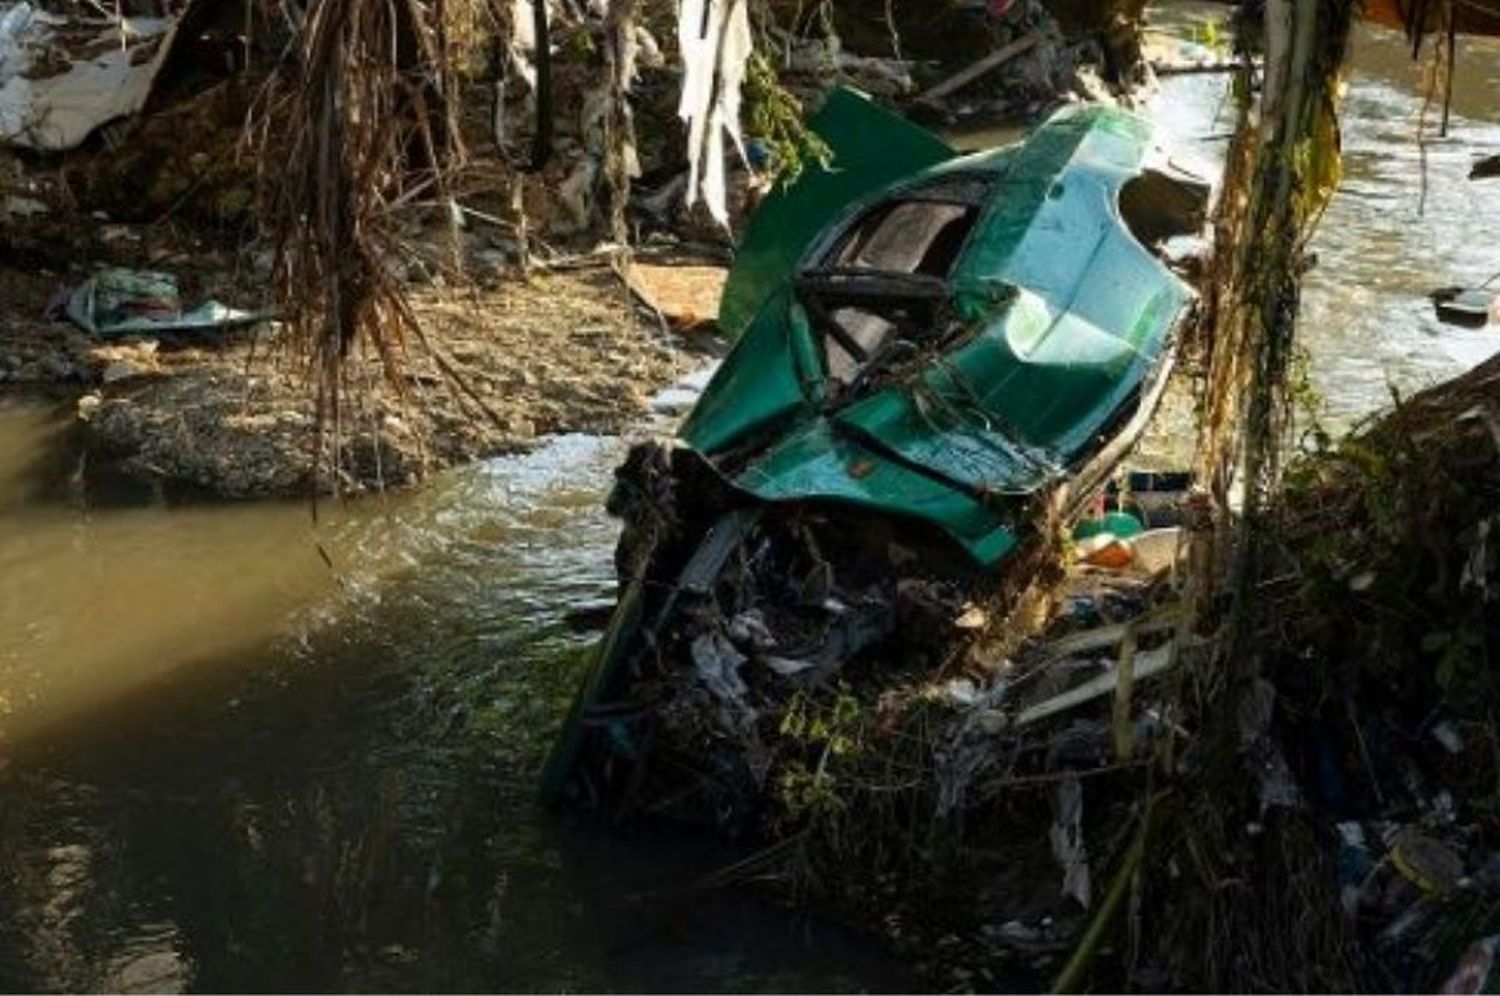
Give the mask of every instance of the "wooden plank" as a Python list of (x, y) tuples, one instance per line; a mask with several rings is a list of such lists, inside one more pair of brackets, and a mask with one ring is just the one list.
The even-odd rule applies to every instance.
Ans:
[(964, 87), (1019, 55), (1033, 48), (1041, 39), (1040, 32), (1032, 32), (998, 49), (925, 91), (918, 99), (925, 102), (937, 101)]
[(625, 269), (624, 276), (631, 291), (656, 312), (663, 316), (673, 328), (690, 328), (715, 321), (727, 273), (724, 267), (705, 265), (654, 265), (636, 262)]
[[(1016, 726), (1023, 727), (1066, 711), (1114, 692), (1119, 680), (1118, 669), (1112, 669), (1064, 693), (1027, 708), (1017, 717)], [(1168, 670), (1176, 661), (1177, 655), (1173, 653), (1173, 645), (1169, 643), (1157, 649), (1137, 652), (1133, 658), (1133, 683), (1138, 683)]]
[(1048, 660), (1053, 661), (1094, 651), (1112, 648), (1120, 643), (1132, 630), (1140, 636), (1160, 632), (1175, 627), (1180, 619), (1176, 611), (1169, 611), (1154, 619), (1148, 618), (1113, 624), (1068, 635), (1042, 645)]

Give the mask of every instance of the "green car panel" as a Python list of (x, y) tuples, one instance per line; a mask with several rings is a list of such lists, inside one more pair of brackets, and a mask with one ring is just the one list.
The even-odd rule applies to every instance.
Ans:
[(986, 502), (895, 460), (881, 458), (877, 451), (840, 434), (826, 421), (808, 420), (780, 440), (767, 455), (748, 466), (735, 481), (740, 487), (767, 501), (818, 499), (840, 501), (897, 515), (910, 515), (940, 524), (982, 563), (996, 562), (1016, 544), (1014, 535)]
[(828, 170), (810, 166), (792, 183), (765, 200), (751, 216), (722, 296), (718, 324), (733, 339), (751, 325), (770, 295), (793, 274), (808, 245), (850, 204), (932, 166), (955, 158), (960, 154), (938, 137), (881, 108), (861, 94), (843, 87), (832, 90), (810, 125), (836, 155)]
[[(605, 754), (623, 764), (636, 756), (627, 719), (635, 705), (614, 686), (676, 618), (683, 592), (704, 595), (768, 504), (826, 502), (931, 524), (943, 531), (983, 571), (1013, 552), (1026, 526), (1031, 497), (1082, 461), (1156, 369), (1192, 292), (1138, 241), (1121, 215), (1121, 203), (1162, 203), (1131, 184), (1148, 176), (1150, 124), (1124, 112), (1097, 108), (1062, 110), (1018, 146), (966, 156), (856, 94), (835, 90), (813, 124), (836, 154), (833, 171), (812, 170), (766, 200), (752, 219), (724, 292), (719, 323), (738, 340), (680, 430), (680, 439), (712, 467), (715, 483), (754, 501), (719, 504), (685, 563), (671, 561), (627, 579), (611, 627), (543, 775), (544, 794), (561, 799), (594, 727), (604, 731)], [(1184, 226), (1155, 224), (1142, 231), (1173, 231)]]
[[(893, 132), (887, 115), (859, 96), (837, 91), (815, 123), (843, 163), (845, 143), (856, 141), (868, 165), (874, 135), (883, 133), (889, 168), (834, 184), (827, 173), (811, 173), (767, 200), (752, 223), (725, 293), (722, 316), (726, 328), (743, 334), (682, 429), (681, 437), (741, 490), (766, 501), (840, 501), (935, 523), (983, 566), (993, 565), (1015, 546), (1019, 501), (1067, 472), (1096, 443), (1156, 366), (1193, 292), (1136, 240), (1119, 211), (1120, 190), (1141, 173), (1152, 150), (1150, 124), (1124, 111), (1096, 107), (1067, 108), (1053, 116), (1020, 145), (967, 156), (941, 155), (945, 146), (904, 122)], [(936, 285), (965, 329), (920, 369), (889, 378), (865, 395), (839, 399), (820, 331), (810, 317), (799, 281), (812, 275), (831, 281), (861, 279), (867, 271), (826, 263), (868, 218), (874, 226), (907, 196), (916, 204), (946, 179), (980, 184), (987, 193), (976, 207), (962, 244), (941, 278), (921, 274), (926, 257), (901, 278), (923, 295)], [(915, 175), (895, 165), (927, 160)]]

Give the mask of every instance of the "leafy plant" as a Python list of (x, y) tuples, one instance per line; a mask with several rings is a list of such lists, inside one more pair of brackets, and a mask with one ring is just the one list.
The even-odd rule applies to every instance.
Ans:
[(744, 91), (746, 120), (750, 137), (763, 144), (767, 152), (769, 172), (773, 173), (778, 184), (789, 184), (795, 181), (809, 164), (821, 169), (828, 169), (834, 156), (827, 144), (805, 124), (801, 102), (781, 85), (771, 64), (758, 52), (749, 59)]

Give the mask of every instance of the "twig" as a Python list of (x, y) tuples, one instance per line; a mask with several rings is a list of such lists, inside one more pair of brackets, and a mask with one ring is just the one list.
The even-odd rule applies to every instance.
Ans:
[(1230, 62), (1206, 63), (1151, 63), (1152, 72), (1158, 76), (1170, 76), (1225, 73), (1232, 73), (1241, 69), (1243, 64), (1238, 61)]
[(1115, 756), (1118, 761), (1127, 761), (1133, 754), (1133, 744), (1131, 712), (1137, 637), (1136, 630), (1131, 627), (1121, 645), (1119, 660), (1116, 668), (1117, 682), (1112, 721)]
[(1084, 779), (1092, 777), (1116, 774), (1124, 771), (1148, 768), (1152, 762), (1148, 760), (1134, 760), (1126, 762), (1113, 763), (1085, 769), (1068, 769), (1031, 775), (1017, 775), (981, 783), (976, 787), (984, 792), (1001, 791), (1022, 787), (1051, 785), (1068, 778)]
[(916, 99), (920, 102), (935, 102), (958, 90), (1035, 46), (1041, 39), (1040, 33), (1032, 32), (1004, 46), (930, 88)]

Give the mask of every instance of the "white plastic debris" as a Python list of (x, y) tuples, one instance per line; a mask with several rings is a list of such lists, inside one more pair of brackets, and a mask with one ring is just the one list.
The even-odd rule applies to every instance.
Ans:
[(1461, 754), (1465, 748), (1465, 740), (1457, 724), (1450, 720), (1444, 720), (1435, 724), (1430, 731), (1431, 736), (1446, 750), (1451, 754), (1456, 755)]
[(25, 2), (0, 5), (0, 143), (47, 151), (62, 151), (76, 146), (97, 128), (113, 120), (135, 114), (144, 106), (156, 77), (170, 49), (178, 18), (85, 19), (54, 16)]
[(46, 204), (34, 198), (16, 195), (0, 198), (0, 216), (24, 218), (48, 213), (48, 208)]
[(734, 647), (723, 635), (714, 632), (702, 633), (693, 640), (691, 650), (698, 677), (710, 691), (727, 704), (743, 705), (748, 688), (739, 674), (739, 669), (748, 659)]
[(684, 69), (679, 115), (689, 126), (688, 154), (690, 167), (686, 198), (689, 205), (702, 198), (713, 217), (723, 225), (728, 225), (724, 138), (727, 133), (744, 161), (748, 163), (740, 129), (741, 90), (753, 44), (746, 0), (680, 0), (678, 25), (679, 43)]
[(764, 650), (774, 647), (777, 642), (774, 635), (765, 621), (763, 613), (758, 609), (748, 609), (734, 616), (728, 624), (728, 636), (737, 644), (750, 647), (756, 650)]
[(1092, 894), (1089, 861), (1082, 826), (1083, 802), (1081, 784), (1076, 775), (1068, 774), (1057, 786), (1055, 795), (1056, 811), (1055, 822), (1048, 833), (1054, 856), (1063, 872), (1062, 894), (1073, 898), (1085, 909), (1090, 909)]

